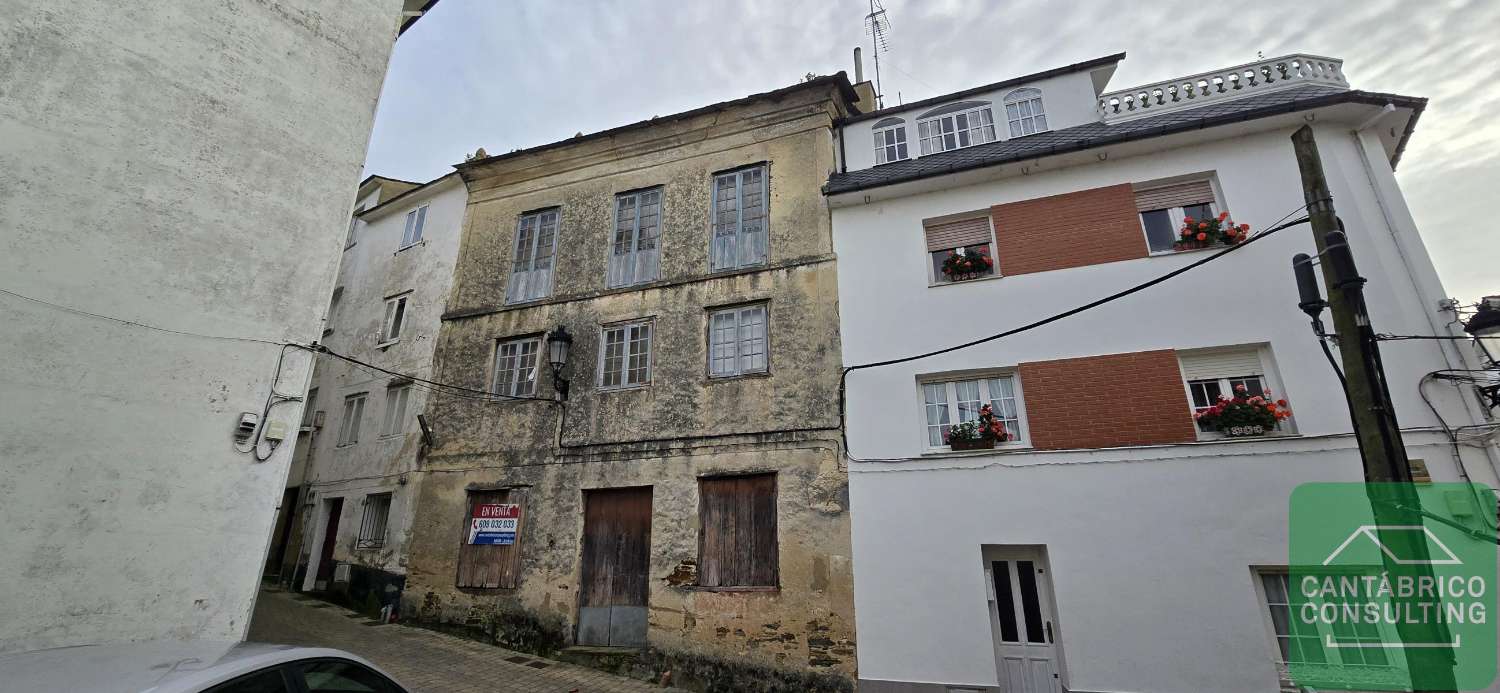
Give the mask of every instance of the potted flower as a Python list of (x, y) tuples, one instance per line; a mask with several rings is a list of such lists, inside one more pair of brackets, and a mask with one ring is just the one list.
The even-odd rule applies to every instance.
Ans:
[(989, 274), (993, 271), (993, 260), (980, 251), (971, 248), (952, 253), (944, 260), (940, 270), (949, 281), (959, 281), (966, 280)]
[(957, 424), (950, 428), (945, 437), (951, 448), (956, 451), (969, 450), (992, 449), (997, 442), (1004, 442), (1008, 440), (1008, 434), (1003, 422), (994, 416), (991, 405), (986, 404), (981, 407), (978, 419)]
[(1173, 246), (1175, 250), (1183, 250), (1210, 247), (1216, 245), (1234, 245), (1244, 241), (1248, 236), (1249, 224), (1236, 225), (1229, 217), (1229, 212), (1222, 212), (1215, 218), (1201, 220), (1185, 216), (1183, 225)]
[(1286, 399), (1273, 400), (1271, 391), (1267, 389), (1261, 395), (1249, 396), (1245, 385), (1238, 385), (1232, 398), (1220, 396), (1215, 404), (1194, 414), (1195, 419), (1204, 427), (1231, 437), (1245, 437), (1262, 435), (1274, 429), (1278, 422), (1292, 416)]

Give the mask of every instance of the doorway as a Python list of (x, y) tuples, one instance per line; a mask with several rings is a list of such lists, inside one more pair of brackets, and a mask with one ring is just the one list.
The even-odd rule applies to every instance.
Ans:
[(1061, 647), (1057, 642), (1050, 574), (1043, 551), (1038, 547), (986, 547), (984, 551), (985, 566), (989, 595), (988, 604), (994, 637), (997, 671), (1001, 691), (1008, 693), (1062, 693), (1060, 674)]
[(323, 591), (327, 589), (331, 581), (335, 568), (333, 557), (338, 535), (339, 522), (342, 511), (343, 498), (333, 498), (325, 501), (324, 506), (324, 531), (318, 551), (318, 561), (315, 574), (314, 591)]
[(591, 490), (584, 491), (584, 520), (577, 643), (583, 645), (641, 648), (646, 645), (652, 487)]

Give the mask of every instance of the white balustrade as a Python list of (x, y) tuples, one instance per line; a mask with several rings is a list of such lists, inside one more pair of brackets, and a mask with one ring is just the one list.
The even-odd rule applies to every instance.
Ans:
[(1226, 101), (1244, 96), (1266, 93), (1306, 84), (1318, 84), (1345, 89), (1349, 87), (1342, 71), (1342, 60), (1306, 54), (1292, 54), (1118, 91), (1107, 92), (1099, 97), (1098, 110), (1106, 123)]

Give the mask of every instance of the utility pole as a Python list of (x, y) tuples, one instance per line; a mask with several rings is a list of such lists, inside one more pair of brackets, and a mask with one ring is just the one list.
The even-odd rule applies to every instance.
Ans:
[[(1329, 288), (1327, 305), (1332, 315), (1335, 339), (1343, 366), (1344, 387), (1354, 430), (1359, 445), (1367, 491), (1379, 537), (1385, 546), (1406, 548), (1403, 554), (1421, 562), (1420, 574), (1433, 580), (1425, 536), (1414, 541), (1410, 532), (1382, 529), (1421, 526), (1424, 520), (1384, 374), (1377, 339), (1366, 308), (1363, 291), (1366, 279), (1359, 276), (1347, 238), (1337, 217), (1311, 126), (1303, 125), (1291, 137), (1325, 285)], [(1453, 674), (1454, 654), (1447, 648), (1403, 647), (1409, 671), (1420, 671), (1425, 691), (1453, 691), (1456, 687)], [(1317, 312), (1321, 307), (1309, 257), (1301, 255), (1294, 259), (1303, 309), (1320, 325)], [(1412, 623), (1403, 618), (1395, 624), (1402, 643), (1448, 642), (1448, 629), (1440, 623)], [(1392, 574), (1399, 574), (1401, 566), (1395, 556), (1384, 554), (1385, 569)]]

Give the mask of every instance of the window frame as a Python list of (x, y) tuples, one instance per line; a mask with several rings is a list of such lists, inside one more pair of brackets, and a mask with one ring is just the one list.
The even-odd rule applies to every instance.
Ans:
[(1016, 411), (1015, 424), (1016, 438), (995, 445), (995, 450), (1014, 449), (1026, 449), (1032, 447), (1023, 389), (1018, 369), (988, 369), (988, 370), (938, 374), (918, 378), (916, 390), (917, 400), (917, 413), (921, 443), (925, 454), (942, 454), (954, 452), (949, 444), (933, 446), (930, 441), (928, 415), (927, 386), (944, 385), (946, 413), (950, 426), (960, 422), (958, 416), (960, 409), (956, 383), (980, 382), (980, 405), (996, 402), (998, 398), (990, 391), (989, 380), (1009, 379)]
[[(752, 303), (715, 307), (707, 310), (707, 359), (706, 366), (708, 378), (716, 381), (747, 377), (765, 376), (770, 374), (771, 349), (770, 340), (770, 301), (760, 301)], [(744, 370), (741, 365), (742, 355), (739, 348), (745, 340), (739, 335), (744, 326), (741, 320), (744, 312), (757, 309), (761, 310), (762, 353), (764, 366), (759, 369)], [(719, 373), (715, 371), (714, 341), (716, 316), (733, 313), (735, 321), (734, 356), (734, 372)]]
[[(355, 544), (356, 550), (379, 549), (384, 548), (389, 532), (389, 515), (393, 500), (393, 491), (382, 491), (366, 494), (362, 502), (362, 513), (360, 525)], [(384, 501), (384, 517), (373, 517), (371, 513), (375, 506), (372, 501)], [(378, 537), (369, 536), (378, 533)]]
[[(1188, 378), (1182, 362), (1183, 357), (1216, 353), (1229, 354), (1242, 354), (1253, 352), (1262, 372), (1254, 377), (1260, 378), (1262, 390), (1270, 389), (1277, 399), (1288, 399), (1278, 374), (1268, 345), (1237, 345), (1179, 350), (1177, 354), (1181, 380), (1184, 388), (1189, 418), (1205, 407), (1196, 407), (1192, 384), (1213, 380), (1217, 381), (1221, 396), (1234, 391), (1232, 382), (1253, 375), (1242, 373), (1221, 375), (1215, 378)], [(1275, 428), (1267, 432), (1264, 436), (1279, 436), (1296, 435), (1295, 415), (1278, 422)], [(1195, 418), (1191, 420), (1199, 441), (1217, 441), (1229, 439), (1224, 433), (1202, 430)]]
[[(1358, 653), (1361, 659), (1366, 659), (1364, 648), (1330, 648), (1325, 644), (1328, 637), (1342, 639), (1326, 624), (1317, 625), (1317, 635), (1292, 635), (1282, 636), (1276, 632), (1275, 620), (1271, 613), (1272, 604), (1264, 582), (1264, 578), (1275, 576), (1285, 579), (1282, 587), (1286, 592), (1287, 604), (1276, 603), (1290, 610), (1291, 595), (1290, 590), (1295, 588), (1290, 582), (1290, 566), (1252, 566), (1250, 571), (1261, 618), (1269, 645), (1270, 658), (1282, 679), (1288, 679), (1289, 662), (1281, 655), (1280, 638), (1297, 639), (1313, 638), (1325, 658), (1323, 662), (1309, 662), (1305, 660), (1296, 663), (1318, 665), (1333, 668), (1372, 669), (1384, 669), (1401, 668), (1401, 663), (1397, 661), (1397, 649), (1383, 649), (1377, 650), (1387, 657), (1387, 663), (1379, 664), (1346, 662), (1344, 655)], [(1385, 624), (1376, 624), (1379, 642), (1399, 642), (1399, 635)], [(1354, 635), (1356, 641), (1375, 639)], [(1293, 622), (1288, 612), (1288, 623)]]
[(357, 210), (351, 215), (350, 222), (346, 235), (344, 250), (347, 250), (357, 245), (357, 226), (360, 220), (357, 215), (361, 210)]
[(358, 444), (363, 415), (369, 392), (352, 393), (344, 397), (344, 406), (341, 413), (339, 434), (336, 440), (336, 447), (350, 447)]
[[(710, 273), (727, 272), (764, 266), (769, 262), (770, 206), (770, 162), (759, 162), (754, 164), (713, 173), (710, 182), (709, 230), (708, 247)], [(733, 234), (734, 261), (726, 265), (719, 265), (719, 254), (714, 250), (719, 238), (719, 180), (733, 176), (735, 180), (735, 209), (736, 213), (735, 230)], [(745, 234), (744, 175), (756, 171), (760, 172), (760, 230), (754, 234)], [(740, 261), (747, 236), (761, 236), (760, 258)]]
[[(654, 349), (654, 318), (643, 318), (600, 325), (598, 355), (596, 361), (596, 388), (600, 391), (614, 391), (638, 389), (648, 387), (652, 384), (654, 373), (653, 355)], [(627, 382), (627, 375), (636, 370), (629, 367), (631, 355), (629, 349), (632, 342), (630, 330), (644, 327), (646, 331), (645, 343), (646, 349), (644, 356), (646, 361), (644, 380), (639, 382)], [(620, 383), (611, 385), (605, 384), (609, 333), (615, 331), (625, 331), (622, 343)]]
[(409, 409), (411, 393), (414, 389), (412, 382), (406, 382), (387, 386), (385, 409), (383, 413), (380, 437), (386, 438), (404, 435), (405, 423)]
[[(536, 398), (538, 394), (542, 361), (544, 356), (542, 336), (538, 334), (500, 338), (495, 340), (494, 352), (491, 361), (490, 392), (508, 398)], [(532, 365), (529, 391), (521, 395), (519, 386), (524, 381), (518, 376), (523, 370), (522, 362), (527, 355), (522, 347), (528, 343), (534, 346), (530, 354), (534, 360)], [(500, 360), (504, 355), (504, 350), (507, 345), (516, 345), (516, 367), (504, 370), (500, 369)], [(515, 379), (507, 382), (508, 386), (503, 392), (500, 387), (500, 376), (502, 372), (513, 372), (518, 374)]]
[[(521, 213), (517, 218), (512, 246), (511, 265), (507, 280), (505, 303), (509, 305), (549, 299), (555, 287), (558, 239), (561, 234), (562, 206), (553, 206)], [(537, 260), (542, 248), (541, 238), (545, 220), (549, 214), (553, 216), (547, 267), (544, 271), (537, 268)], [(527, 269), (519, 270), (522, 254), (522, 231), (528, 219), (535, 219), (527, 249)], [(539, 289), (533, 289), (532, 284), (541, 270), (546, 272), (545, 286)], [(521, 271), (526, 274), (525, 280), (518, 285), (518, 275)], [(516, 293), (518, 286), (524, 286), (526, 290)]]
[(423, 233), (425, 225), (425, 221), (431, 202), (424, 203), (413, 209), (408, 211), (402, 238), (398, 246), (398, 252), (419, 244), (423, 241)]
[[(995, 142), (1000, 140), (993, 115), (993, 104), (985, 103), (967, 108), (938, 114), (918, 119), (916, 123), (920, 156), (927, 156)], [(951, 134), (955, 147), (930, 148), (929, 142), (944, 144), (944, 139)], [(978, 142), (972, 133), (976, 132), (983, 133), (988, 128), (989, 138)], [(981, 117), (979, 126), (975, 127), (969, 123), (975, 114), (982, 114), (988, 121)], [(957, 126), (958, 116), (963, 116), (967, 125), (961, 129)], [(967, 134), (970, 141), (966, 144), (960, 144), (960, 133)], [(950, 121), (953, 130), (942, 130), (943, 121)]]
[[(1007, 139), (1015, 139), (1043, 133), (1051, 131), (1046, 112), (1043, 91), (1034, 87), (1023, 87), (1011, 91), (1002, 98), (1002, 109), (1005, 115)], [(1027, 105), (1033, 112), (1029, 115), (1019, 115), (1021, 105)], [(1018, 113), (1015, 119), (1011, 119), (1011, 106), (1016, 106)], [(1034, 130), (1029, 133), (1025, 132), (1025, 124), (1029, 120)], [(1014, 125), (1020, 132), (1016, 132), (1012, 129)], [(1039, 119), (1042, 126), (1036, 126)]]
[[(1219, 185), (1215, 176), (1211, 174), (1200, 174), (1163, 180), (1152, 181), (1133, 185), (1133, 194), (1137, 196), (1161, 188), (1167, 188), (1192, 183), (1207, 183), (1210, 189), (1212, 198), (1209, 202), (1198, 204), (1208, 204), (1211, 216), (1217, 216), (1225, 207)], [(1171, 242), (1166, 248), (1158, 250), (1151, 247), (1151, 241), (1145, 215), (1155, 212), (1164, 211), (1168, 212), (1169, 240), (1175, 243), (1186, 216), (1185, 207), (1180, 206), (1171, 208), (1142, 211), (1137, 211), (1137, 217), (1149, 256), (1160, 256), (1169, 255), (1201, 249), (1192, 249), (1178, 250), (1171, 247)], [(1214, 248), (1203, 248), (1209, 250)]]
[[(623, 288), (652, 282), (660, 279), (660, 265), (665, 194), (664, 184), (616, 193), (610, 237), (610, 242), (606, 244), (606, 288)], [(642, 210), (641, 197), (650, 194), (656, 194), (656, 216), (654, 244), (650, 252), (655, 256), (649, 267), (649, 277), (642, 278), (642, 250), (640, 246)], [(619, 244), (621, 203), (630, 199), (634, 200), (632, 225), (630, 231), (629, 252), (623, 255), (616, 253)], [(629, 278), (616, 278), (616, 258), (630, 258), (623, 263), (629, 267)]]
[(406, 328), (408, 320), (412, 290), (408, 290), (384, 299), (385, 310), (377, 347), (386, 347), (400, 342)]
[[(906, 124), (902, 122), (881, 127), (872, 128), (872, 145), (874, 149), (874, 165), (877, 166), (911, 159), (911, 149), (906, 130)], [(896, 158), (889, 158), (888, 150), (892, 150), (901, 155)], [(885, 137), (889, 133), (894, 133), (893, 137)]]

